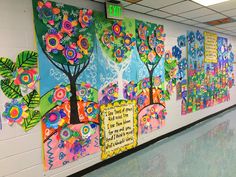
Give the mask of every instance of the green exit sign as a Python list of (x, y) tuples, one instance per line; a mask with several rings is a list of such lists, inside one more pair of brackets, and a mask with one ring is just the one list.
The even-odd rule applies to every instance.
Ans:
[(106, 2), (106, 14), (107, 18), (112, 19), (123, 19), (123, 8), (121, 4), (117, 4), (108, 2)]

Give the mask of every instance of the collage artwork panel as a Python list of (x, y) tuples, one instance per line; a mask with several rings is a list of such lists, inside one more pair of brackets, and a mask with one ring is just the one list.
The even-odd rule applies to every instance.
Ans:
[(230, 90), (234, 85), (234, 79), (233, 68), (234, 56), (231, 45), (228, 39), (209, 32), (188, 31), (176, 39), (176, 45), (169, 49), (165, 46), (168, 38), (165, 32), (165, 26), (133, 19), (125, 18), (121, 20), (108, 20), (104, 13), (45, 0), (33, 0), (33, 13), (36, 36), (37, 51), (23, 51), (17, 55), (15, 60), (0, 56), (0, 76), (1, 90), (8, 100), (5, 104), (5, 108), (0, 117), (0, 123), (5, 120), (11, 125), (15, 123), (19, 124), (25, 131), (29, 131), (41, 121), (44, 167), (45, 171), (63, 166), (68, 163), (96, 153), (101, 153), (101, 159), (104, 160), (138, 146), (138, 140), (147, 134), (165, 127), (168, 108), (165, 103), (170, 100), (176, 89), (176, 97), (181, 106), (180, 114), (184, 115), (230, 100)]

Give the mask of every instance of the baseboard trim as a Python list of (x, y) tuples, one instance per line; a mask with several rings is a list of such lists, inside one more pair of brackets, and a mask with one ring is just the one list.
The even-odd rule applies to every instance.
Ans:
[(172, 131), (168, 133), (153, 139), (132, 149), (115, 156), (106, 160), (100, 162), (87, 168), (73, 174), (68, 177), (80, 177), (84, 175), (97, 169), (112, 163), (127, 156), (145, 148), (161, 140), (176, 134), (181, 132), (199, 123), (212, 118), (219, 114), (220, 114), (234, 108), (236, 108), (236, 104), (233, 105), (225, 109), (212, 114), (196, 121), (187, 125)]

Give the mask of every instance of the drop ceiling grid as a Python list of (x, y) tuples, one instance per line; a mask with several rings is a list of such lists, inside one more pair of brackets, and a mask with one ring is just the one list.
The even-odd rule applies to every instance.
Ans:
[[(191, 0), (143, 0), (135, 4), (125, 2), (124, 7), (125, 9), (144, 14), (172, 21), (179, 23), (202, 28), (209, 29), (219, 29), (220, 32), (224, 32), (223, 29), (227, 35), (230, 31), (228, 26), (219, 26), (220, 28), (204, 24), (205, 22), (218, 19), (231, 17), (236, 20), (236, 0), (231, 0), (223, 3), (210, 6), (207, 7), (199, 4)], [(234, 26), (230, 26), (230, 29), (236, 29), (236, 24), (232, 25)], [(101, 3), (107, 0), (93, 0)], [(236, 34), (231, 34), (234, 35)]]

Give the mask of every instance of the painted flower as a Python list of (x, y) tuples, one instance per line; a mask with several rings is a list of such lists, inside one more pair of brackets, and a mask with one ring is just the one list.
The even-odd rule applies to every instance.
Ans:
[(113, 33), (116, 37), (120, 37), (123, 36), (122, 29), (123, 31), (122, 25), (122, 21), (118, 21), (120, 22), (116, 22), (112, 25), (112, 29)]
[(79, 100), (83, 100), (84, 102), (88, 101), (89, 95), (90, 97), (91, 92), (90, 87), (91, 89), (91, 85), (87, 83), (80, 83), (82, 84), (78, 85), (78, 91), (76, 93), (79, 98)]
[(125, 91), (127, 95), (128, 99), (134, 99), (136, 97), (137, 91), (137, 84), (134, 83), (134, 81), (129, 82), (126, 86)]
[(146, 26), (142, 23), (141, 25), (140, 23), (138, 30), (139, 38), (144, 41), (146, 40), (147, 30), (147, 26)]
[(66, 126), (67, 127), (62, 128), (60, 132), (60, 139), (64, 141), (66, 141), (70, 139), (73, 135), (73, 131)]
[(177, 68), (175, 68), (169, 71), (169, 75), (171, 79), (176, 77), (177, 72)]
[(23, 103), (18, 102), (17, 100), (13, 99), (11, 103), (6, 103), (5, 106), (5, 110), (2, 115), (7, 119), (9, 125), (11, 125), (15, 122), (19, 124), (21, 124), (23, 123), (23, 119), (28, 117), (28, 112), (27, 114), (28, 107)]
[(84, 110), (85, 109), (86, 116), (90, 119), (96, 119), (99, 112), (98, 107), (98, 105), (94, 103), (90, 103), (89, 105), (85, 106)]
[(95, 129), (92, 128), (90, 124), (83, 124), (85, 125), (81, 126), (80, 131), (80, 133), (83, 139), (87, 139), (88, 138), (95, 133)]
[(142, 107), (144, 104), (147, 98), (145, 95), (140, 95), (138, 98), (137, 102), (139, 107)]
[(67, 35), (72, 36), (72, 35), (74, 31), (74, 27), (76, 27), (78, 23), (77, 22), (76, 20), (71, 20), (73, 19), (68, 18), (68, 14), (64, 14), (61, 26), (61, 33), (64, 33), (62, 34), (66, 33)]
[(63, 126), (63, 125), (65, 122), (66, 121), (62, 118), (66, 117), (66, 115), (62, 109), (59, 111), (54, 111), (46, 114), (46, 115), (43, 120), (47, 128), (51, 128), (56, 129), (59, 127), (57, 126)]
[(175, 47), (172, 47), (172, 55), (179, 60), (181, 59), (182, 52), (177, 46), (173, 46)]
[(70, 152), (75, 155), (80, 154), (78, 153), (83, 151), (83, 148), (81, 144), (78, 140), (75, 140), (71, 147)]
[(114, 43), (114, 37), (109, 31), (105, 30), (101, 38), (102, 43), (109, 48), (111, 48)]
[(86, 55), (88, 54), (88, 50), (90, 46), (89, 43), (88, 39), (84, 37), (81, 35), (80, 34), (77, 42), (77, 44), (82, 52), (83, 53)]
[(122, 61), (124, 57), (124, 50), (121, 48), (115, 48), (114, 51), (114, 55), (117, 60), (119, 63), (122, 62)]
[(149, 52), (148, 57), (149, 64), (155, 64), (156, 60), (156, 52), (153, 50)]
[(60, 105), (64, 102), (68, 101), (71, 96), (71, 94), (69, 88), (62, 84), (63, 85), (58, 85), (54, 88), (52, 93), (50, 97), (49, 98), (49, 102), (52, 103), (57, 103), (55, 104)]
[(181, 48), (186, 46), (186, 39), (185, 35), (182, 35), (177, 38), (178, 47), (180, 47)]
[(161, 41), (164, 41), (165, 39), (166, 34), (164, 32), (164, 27), (162, 25), (158, 25), (156, 29), (156, 38)]
[(53, 26), (57, 20), (56, 14), (57, 16), (60, 12), (60, 9), (58, 8), (53, 8), (51, 2), (47, 2), (43, 3), (42, 1), (38, 1), (38, 5), (37, 9), (39, 18), (43, 21), (44, 24), (49, 24)]
[(185, 72), (183, 70), (179, 70), (177, 74), (178, 79), (181, 80), (185, 77)]
[(165, 53), (165, 60), (168, 60), (172, 58), (172, 54), (170, 50), (167, 50)]
[(204, 53), (204, 48), (203, 47), (199, 47), (198, 49), (197, 47), (197, 56), (199, 57), (203, 57)]
[(164, 53), (164, 45), (161, 43), (157, 45), (155, 49), (156, 52), (159, 57), (162, 57)]
[(79, 62), (79, 58), (80, 60), (83, 56), (79, 51), (79, 50), (75, 43), (74, 43), (70, 44), (71, 45), (65, 47), (63, 51), (63, 54), (68, 62), (72, 65), (77, 64)]
[(16, 79), (15, 77), (14, 84), (17, 85), (22, 85), (27, 87), (33, 90), (35, 87), (35, 85), (37, 81), (39, 78), (39, 77), (36, 70), (34, 69), (24, 70), (23, 68), (19, 68), (16, 73)]
[(157, 43), (156, 38), (153, 33), (152, 35), (150, 35), (148, 40), (150, 48), (153, 49), (155, 49)]
[(232, 50), (232, 46), (231, 42), (228, 46), (228, 51), (231, 51)]
[(150, 84), (149, 79), (146, 78), (144, 79), (141, 81), (140, 80), (140, 85), (141, 89), (144, 89), (142, 90), (149, 88), (150, 88)]
[(150, 116), (146, 114), (142, 116), (140, 120), (140, 124), (141, 126), (145, 126), (145, 125), (149, 124), (150, 120)]
[(139, 47), (139, 54), (146, 54), (148, 50), (148, 46), (143, 42), (142, 42)]
[(62, 51), (64, 47), (62, 46), (60, 42), (61, 42), (61, 40), (63, 37), (64, 36), (60, 33), (58, 33), (54, 30), (52, 30), (48, 33), (46, 33), (45, 38), (46, 48), (47, 52), (52, 52), (56, 54), (57, 53), (59, 52), (57, 51)]
[(197, 29), (196, 35), (196, 39), (201, 43), (205, 42), (204, 41), (204, 37), (203, 34), (199, 31)]
[(187, 68), (187, 60), (188, 59), (184, 58), (178, 63), (178, 66), (179, 70), (186, 70)]
[(190, 42), (190, 44), (194, 42), (195, 38), (195, 36), (194, 31), (193, 33), (192, 31), (188, 33), (187, 38), (189, 44)]
[(160, 76), (156, 76), (155, 78), (154, 76), (153, 82), (155, 87), (159, 87), (161, 84), (161, 77)]
[(92, 15), (93, 11), (90, 9), (82, 9), (84, 10), (80, 10), (79, 18), (79, 22), (80, 22), (82, 28), (89, 27), (92, 23)]
[(188, 53), (192, 58), (196, 58), (196, 51), (195, 47), (192, 46), (188, 48)]
[(103, 96), (101, 100), (100, 99), (100, 104), (106, 104), (111, 102), (117, 99), (118, 97), (118, 85), (113, 83), (110, 83), (107, 87), (102, 90), (102, 94)]
[(133, 34), (129, 34), (127, 33), (124, 37), (124, 43), (125, 47), (129, 50), (133, 49), (133, 48), (135, 45), (135, 38), (131, 35)]

